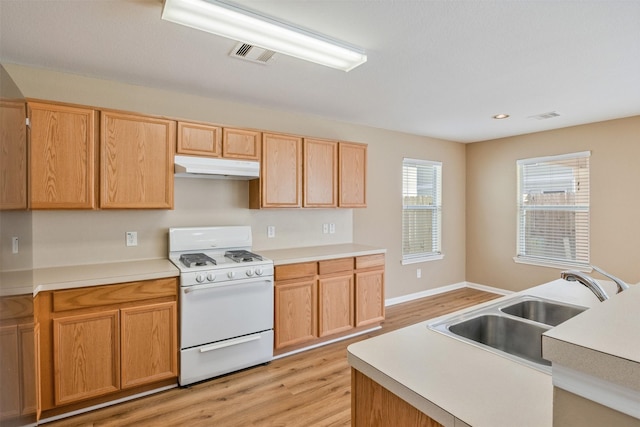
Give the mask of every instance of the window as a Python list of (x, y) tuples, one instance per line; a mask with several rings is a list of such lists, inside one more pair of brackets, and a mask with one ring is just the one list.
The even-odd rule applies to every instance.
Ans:
[(514, 261), (562, 268), (567, 267), (589, 267), (589, 163), (590, 151), (556, 156), (521, 160), (517, 161), (518, 177), (518, 214), (517, 255)]
[(406, 264), (442, 258), (441, 247), (442, 197), (441, 199), (442, 163), (437, 162), (404, 158), (403, 163), (403, 206), (402, 229), (402, 252), (403, 258), (402, 263)]

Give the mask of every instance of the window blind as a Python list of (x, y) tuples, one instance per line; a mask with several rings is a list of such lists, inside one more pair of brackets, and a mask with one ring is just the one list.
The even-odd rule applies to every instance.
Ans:
[(420, 260), (441, 254), (441, 238), (442, 206), (441, 188), (442, 174), (442, 163), (438, 162), (404, 158), (403, 163), (403, 206), (402, 229), (402, 249), (403, 261)]
[(564, 155), (520, 160), (517, 162), (518, 176), (518, 227), (517, 258), (526, 262), (549, 264), (564, 266), (589, 266), (589, 163), (590, 151)]

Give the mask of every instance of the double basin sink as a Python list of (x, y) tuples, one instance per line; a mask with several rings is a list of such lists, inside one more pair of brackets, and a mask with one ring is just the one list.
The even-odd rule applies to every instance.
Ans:
[(586, 310), (587, 308), (526, 295), (506, 300), (455, 316), (429, 324), (428, 328), (499, 354), (503, 356), (545, 372), (550, 372), (551, 363), (542, 357), (542, 334), (552, 328)]

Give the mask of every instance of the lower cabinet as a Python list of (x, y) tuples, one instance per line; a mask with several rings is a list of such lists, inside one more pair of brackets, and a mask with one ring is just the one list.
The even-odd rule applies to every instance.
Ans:
[(371, 255), (275, 266), (275, 290), (274, 339), (275, 355), (320, 343), (374, 327), (384, 320), (384, 254)]
[(54, 410), (67, 407), (72, 410), (144, 391), (154, 384), (160, 386), (176, 382), (178, 373), (177, 310), (177, 279), (172, 278), (42, 293), (38, 295), (38, 318), (41, 328), (40, 348), (52, 348), (51, 352), (44, 352), (41, 358), (41, 397), (43, 411)]
[(36, 360), (37, 354), (36, 339), (38, 335), (38, 329), (33, 320), (33, 295), (0, 296), (0, 425), (12, 426), (35, 425), (37, 403), (36, 384), (38, 376)]

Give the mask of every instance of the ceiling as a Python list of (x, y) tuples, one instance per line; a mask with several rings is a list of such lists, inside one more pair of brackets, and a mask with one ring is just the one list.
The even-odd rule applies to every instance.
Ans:
[[(161, 20), (162, 0), (0, 0), (0, 61), (43, 68), (253, 104), (274, 109), (310, 114), (352, 123), (463, 142), (473, 142), (636, 115), (640, 114), (640, 0), (527, 0), (236, 0), (245, 7), (364, 48), (369, 61), (347, 73), (278, 54), (267, 66), (229, 57), (236, 42)], [(536, 115), (557, 112), (557, 117), (539, 120)], [(491, 119), (497, 113), (511, 114), (506, 120)]]

